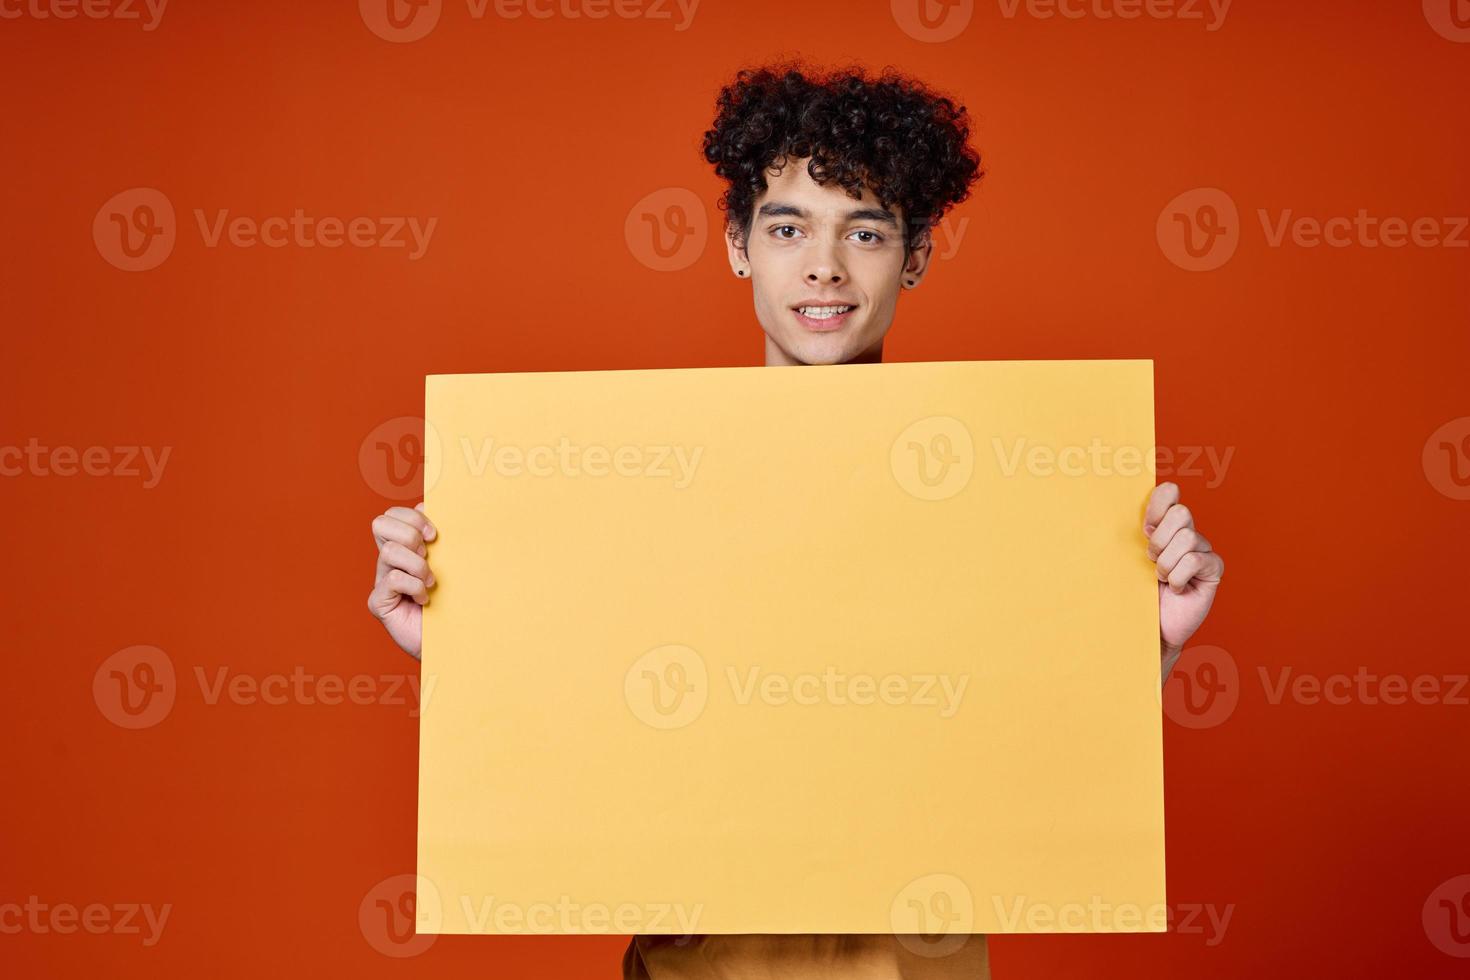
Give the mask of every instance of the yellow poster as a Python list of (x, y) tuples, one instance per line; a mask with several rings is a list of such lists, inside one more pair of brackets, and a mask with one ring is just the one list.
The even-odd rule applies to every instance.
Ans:
[(418, 930), (448, 933), (968, 933), (1163, 930), (1165, 892), (1157, 583), (1140, 528), (1153, 477), (1152, 361), (1096, 360), (932, 363), (432, 376), (426, 380), (426, 511), (440, 532), (429, 553), (438, 583), (425, 612), (422, 671), (434, 694), (421, 711)]

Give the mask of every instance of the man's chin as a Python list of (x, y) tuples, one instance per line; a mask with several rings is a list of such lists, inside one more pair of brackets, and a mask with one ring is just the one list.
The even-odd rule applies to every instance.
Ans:
[(835, 335), (827, 337), (810, 336), (799, 338), (797, 342), (780, 345), (789, 357), (801, 365), (830, 365), (846, 363), (860, 358), (864, 351), (851, 337)]
[(802, 365), (831, 365), (844, 363), (851, 359), (843, 352), (813, 352), (796, 358)]

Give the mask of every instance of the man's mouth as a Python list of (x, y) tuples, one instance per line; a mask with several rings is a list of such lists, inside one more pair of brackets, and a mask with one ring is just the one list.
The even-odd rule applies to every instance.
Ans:
[(838, 329), (845, 323), (851, 313), (856, 309), (856, 305), (842, 304), (824, 305), (810, 304), (796, 307), (793, 310), (799, 322), (809, 330), (820, 331), (830, 331)]

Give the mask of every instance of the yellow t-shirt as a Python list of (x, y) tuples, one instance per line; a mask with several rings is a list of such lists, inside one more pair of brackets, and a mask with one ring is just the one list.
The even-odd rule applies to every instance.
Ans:
[(985, 935), (968, 935), (956, 946), (957, 936), (937, 937), (854, 934), (814, 935), (752, 935), (634, 936), (623, 957), (623, 980), (989, 980), (988, 948)]

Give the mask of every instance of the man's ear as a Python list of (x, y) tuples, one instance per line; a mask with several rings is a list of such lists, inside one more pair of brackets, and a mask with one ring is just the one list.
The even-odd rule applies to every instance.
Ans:
[(901, 277), (901, 286), (905, 288), (914, 288), (922, 281), (929, 267), (933, 251), (932, 236), (926, 231), (923, 236), (921, 244), (910, 250)]
[(728, 258), (732, 271), (737, 277), (748, 280), (753, 276), (747, 250), (737, 228), (727, 225), (725, 237)]

